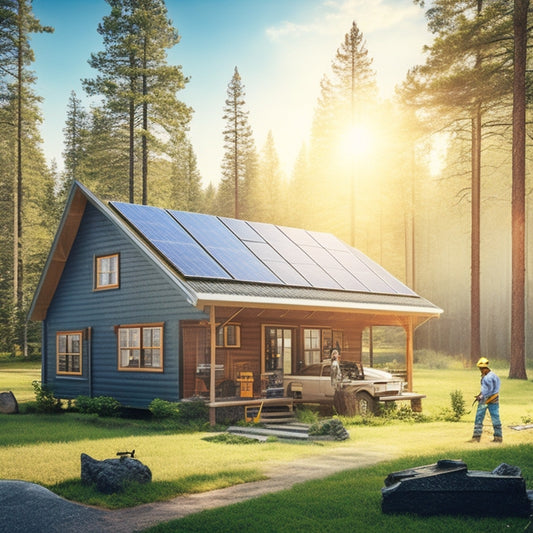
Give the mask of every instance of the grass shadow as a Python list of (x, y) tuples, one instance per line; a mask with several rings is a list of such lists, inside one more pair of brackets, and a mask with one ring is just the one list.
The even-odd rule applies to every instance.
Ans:
[(204, 492), (223, 488), (235, 485), (266, 479), (264, 475), (253, 468), (233, 471), (224, 471), (213, 474), (196, 474), (173, 481), (155, 481), (145, 484), (132, 482), (127, 484), (123, 491), (107, 495), (98, 491), (95, 485), (85, 485), (78, 479), (73, 479), (47, 486), (48, 489), (67, 500), (108, 509), (117, 509), (133, 507), (142, 504), (168, 500), (181, 495)]

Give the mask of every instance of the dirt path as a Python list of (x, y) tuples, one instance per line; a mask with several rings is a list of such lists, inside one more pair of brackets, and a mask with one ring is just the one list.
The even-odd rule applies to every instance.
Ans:
[(258, 497), (262, 495), (287, 489), (298, 483), (326, 477), (337, 472), (349, 469), (368, 466), (393, 457), (381, 451), (364, 451), (355, 447), (335, 448), (332, 455), (320, 455), (296, 460), (290, 463), (273, 464), (266, 472), (267, 480), (243, 484), (208, 492), (177, 497), (169, 501), (142, 505), (134, 508), (111, 511), (102, 510), (73, 503), (61, 498), (39, 485), (17, 481), (0, 481), (0, 530), (12, 533), (66, 533), (70, 532), (83, 533), (127, 533), (138, 532), (157, 524), (179, 518), (208, 509), (220, 507)]

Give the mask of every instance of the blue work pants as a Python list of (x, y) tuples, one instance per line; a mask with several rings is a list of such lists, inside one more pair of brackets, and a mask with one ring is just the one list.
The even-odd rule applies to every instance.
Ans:
[(487, 410), (489, 411), (494, 431), (494, 437), (502, 437), (502, 427), (499, 412), (499, 402), (493, 402), (488, 404), (483, 403), (479, 403), (477, 408), (473, 435), (474, 437), (481, 436), (483, 428), (483, 423)]

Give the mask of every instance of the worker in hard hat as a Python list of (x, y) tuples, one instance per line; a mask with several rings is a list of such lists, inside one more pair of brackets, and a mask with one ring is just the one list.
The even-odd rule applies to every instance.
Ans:
[(502, 427), (499, 412), (499, 402), (500, 378), (490, 369), (488, 359), (482, 356), (477, 363), (477, 367), (481, 370), (481, 389), (479, 394), (475, 398), (478, 402), (475, 420), (473, 435), (470, 442), (479, 442), (481, 438), (484, 419), (488, 409), (494, 430), (492, 442), (502, 443)]

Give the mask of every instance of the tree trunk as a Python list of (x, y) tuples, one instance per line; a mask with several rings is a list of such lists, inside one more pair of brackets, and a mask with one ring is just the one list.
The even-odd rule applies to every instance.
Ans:
[(480, 311), (480, 185), (481, 163), (481, 113), (479, 103), (472, 119), (472, 137), (471, 141), (472, 147), (472, 152), (471, 156), (472, 164), (472, 194), (471, 217), (471, 331), (470, 358), (473, 365), (480, 358), (481, 352)]
[[(17, 75), (17, 133), (16, 143), (17, 149), (16, 158), (16, 174), (13, 193), (13, 324), (14, 342), (20, 347), (23, 343), (21, 320), (23, 309), (23, 267), (22, 244), (23, 237), (22, 218), (23, 177), (22, 162), (22, 147), (23, 125), (22, 109), (23, 91), (23, 42), (24, 38), (23, 31), (23, 17), (22, 6), (19, 1), (18, 8)], [(13, 350), (16, 355), (16, 349), (14, 345)]]
[(526, 75), (527, 43), (527, 24), (529, 4), (529, 0), (514, 0), (513, 26), (514, 30), (514, 69), (513, 92), (513, 124), (512, 157), (512, 293), (511, 316), (511, 353), (509, 378), (527, 379), (525, 364), (525, 214), (526, 210), (525, 201), (525, 153)]
[(142, 139), (142, 204), (147, 206), (147, 197), (148, 191), (147, 187), (148, 167), (148, 153), (147, 144), (148, 122), (148, 104), (146, 99), (148, 91), (147, 88), (147, 77), (146, 73), (147, 65), (147, 55), (146, 48), (147, 44), (145, 38), (144, 42), (143, 53), (143, 64), (142, 87), (143, 98), (142, 109), (143, 130)]
[[(135, 79), (133, 74), (131, 74), (130, 83), (131, 94), (129, 98), (129, 202), (134, 204), (134, 188), (135, 144), (134, 140), (135, 130), (135, 107), (134, 94), (136, 93), (135, 89)], [(133, 71), (135, 64), (135, 58), (131, 54), (129, 59), (130, 63), (130, 67)]]
[(349, 392), (344, 389), (336, 389), (334, 395), (334, 400), (333, 402), (336, 413), (340, 415), (345, 416), (351, 417), (357, 415), (355, 396), (353, 393)]

